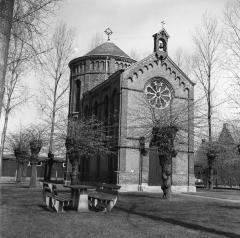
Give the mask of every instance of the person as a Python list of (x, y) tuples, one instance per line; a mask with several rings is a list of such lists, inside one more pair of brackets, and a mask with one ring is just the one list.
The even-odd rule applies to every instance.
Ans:
[(54, 161), (54, 154), (51, 152), (49, 152), (48, 155), (48, 160), (46, 160), (46, 163), (44, 173), (44, 180), (46, 181), (50, 181), (51, 179), (51, 174), (52, 168)]

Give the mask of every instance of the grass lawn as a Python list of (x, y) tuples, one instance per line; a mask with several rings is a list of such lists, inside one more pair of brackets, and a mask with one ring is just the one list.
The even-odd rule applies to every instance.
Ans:
[(0, 233), (2, 238), (58, 238), (93, 237), (139, 237), (165, 237), (169, 238), (180, 237), (227, 237), (240, 238), (240, 203), (235, 203), (192, 196), (174, 195), (171, 201), (165, 201), (160, 199), (160, 194), (144, 193), (128, 193), (120, 194), (118, 202), (110, 214), (92, 212), (86, 213), (78, 213), (75, 211), (67, 211), (66, 213), (60, 214), (46, 210), (42, 203), (41, 189), (30, 189), (25, 187), (8, 184), (1, 184), (1, 201), (0, 206), (1, 224)]

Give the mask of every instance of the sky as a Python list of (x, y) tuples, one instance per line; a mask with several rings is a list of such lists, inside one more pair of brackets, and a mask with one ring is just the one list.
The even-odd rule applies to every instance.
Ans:
[[(60, 21), (64, 22), (75, 31), (75, 53), (72, 58), (84, 55), (90, 50), (91, 40), (97, 33), (103, 35), (104, 39), (108, 38), (103, 32), (108, 26), (113, 32), (110, 40), (117, 45), (128, 54), (133, 50), (137, 52), (141, 55), (146, 55), (152, 53), (153, 49), (153, 39), (152, 35), (159, 31), (162, 27), (161, 21), (165, 22), (164, 26), (170, 36), (168, 47), (170, 57), (174, 55), (175, 51), (180, 48), (187, 54), (192, 54), (194, 48), (192, 38), (196, 28), (201, 22), (202, 15), (207, 11), (217, 17), (221, 20), (222, 14), (228, 0), (63, 0), (61, 6), (56, 10), (55, 17), (51, 19), (49, 28), (53, 29)], [(8, 127), (10, 131), (16, 130), (21, 125), (23, 126), (38, 120), (41, 116), (36, 109), (36, 103), (30, 102), (19, 110), (15, 111), (10, 118)], [(37, 94), (39, 85), (33, 72), (27, 76), (29, 86), (33, 93)], [(224, 116), (220, 112), (219, 117)], [(4, 120), (2, 116), (1, 122)]]
[(58, 13), (58, 20), (62, 20), (75, 29), (77, 40), (77, 48), (79, 55), (85, 54), (89, 49), (89, 42), (96, 33), (103, 33), (106, 28), (110, 27), (114, 33), (110, 39), (129, 55), (132, 49), (142, 52), (152, 52), (153, 48), (153, 40), (152, 35), (160, 30), (162, 25), (160, 21), (165, 21), (165, 27), (170, 35), (169, 48), (169, 54), (173, 53), (179, 47), (189, 52), (192, 46), (192, 35), (195, 31), (196, 26), (201, 22), (202, 14), (207, 11), (219, 18), (228, 0), (123, 0), (119, 1), (115, 0), (65, 0), (63, 5)]

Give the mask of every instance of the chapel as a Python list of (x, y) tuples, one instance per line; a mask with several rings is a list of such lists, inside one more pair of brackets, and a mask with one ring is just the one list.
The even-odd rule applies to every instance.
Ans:
[[(163, 27), (159, 32), (153, 35), (153, 53), (138, 62), (131, 58), (116, 45), (109, 40), (82, 56), (71, 60), (69, 64), (70, 76), (69, 118), (79, 118), (94, 115), (108, 127), (107, 136), (113, 141), (115, 153), (104, 158), (97, 157), (89, 159), (81, 158), (79, 166), (80, 180), (120, 184), (123, 191), (138, 191), (140, 186), (143, 191), (161, 190), (161, 171), (156, 150), (150, 146), (151, 134), (151, 115), (159, 115), (159, 121), (163, 112), (172, 118), (173, 111), (185, 106), (184, 115), (180, 116), (185, 129), (183, 134), (178, 137), (183, 139), (176, 145), (177, 155), (172, 159), (171, 170), (171, 177), (172, 191), (195, 191), (194, 163), (193, 150), (194, 146), (193, 131), (193, 110), (194, 84), (186, 75), (173, 61), (168, 55), (168, 43), (169, 35)], [(139, 138), (145, 138), (145, 146), (147, 153), (140, 155)], [(68, 168), (72, 169), (69, 161)]]

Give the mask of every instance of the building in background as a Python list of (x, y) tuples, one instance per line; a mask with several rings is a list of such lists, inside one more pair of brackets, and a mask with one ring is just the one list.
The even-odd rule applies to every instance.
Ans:
[[(233, 125), (229, 123), (224, 123), (221, 131), (219, 135), (218, 140), (214, 142), (219, 145), (224, 149), (219, 153), (214, 165), (214, 185), (217, 186), (225, 185), (229, 186), (238, 185), (240, 184), (240, 172), (239, 174), (240, 167), (240, 156), (239, 152), (240, 146), (239, 148), (240, 142), (240, 131), (238, 127)], [(196, 178), (202, 179), (206, 185), (206, 180), (208, 172), (208, 168), (206, 152), (204, 146), (205, 140), (202, 140), (202, 142), (195, 154), (195, 174)]]

